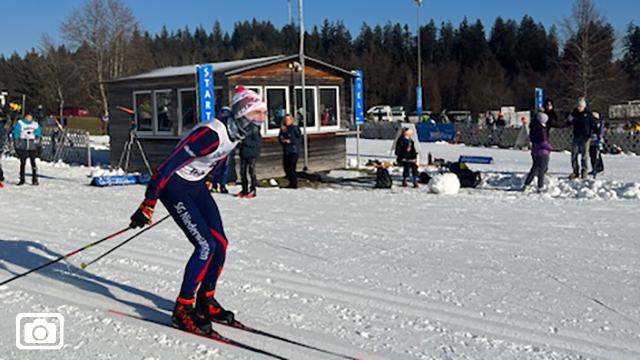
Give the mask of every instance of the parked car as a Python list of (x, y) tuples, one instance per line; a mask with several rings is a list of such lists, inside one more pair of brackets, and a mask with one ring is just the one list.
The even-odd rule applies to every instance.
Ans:
[[(62, 117), (86, 117), (90, 116), (90, 114), (88, 110), (80, 108), (81, 107), (75, 106), (67, 106), (69, 107), (64, 107), (62, 113)], [(49, 114), (49, 116), (58, 117), (60, 116), (60, 112), (58, 111), (54, 111)]]
[(371, 107), (366, 113), (367, 120), (376, 121), (396, 122), (395, 121), (401, 122), (405, 121), (406, 115), (402, 107), (393, 107), (386, 105), (379, 105)]

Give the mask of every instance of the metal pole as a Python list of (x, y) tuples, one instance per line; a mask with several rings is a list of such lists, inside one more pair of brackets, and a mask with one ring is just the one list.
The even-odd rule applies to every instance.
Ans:
[(300, 52), (301, 70), (302, 94), (303, 116), (303, 123), (304, 157), (304, 171), (308, 171), (308, 144), (307, 121), (306, 93), (306, 78), (305, 60), (304, 49), (304, 33), (303, 10), (303, 0), (300, 0)]
[[(421, 89), (422, 87), (421, 64), (421, 50), (420, 17), (420, 8), (422, 4), (422, 0), (416, 0), (417, 12), (417, 24), (418, 54), (417, 53), (418, 59), (418, 85)], [(421, 108), (422, 106), (422, 100), (421, 102)], [(419, 122), (422, 119), (418, 119)], [(418, 96), (418, 94), (415, 95)]]
[(292, 26), (294, 23), (292, 9), (292, 5), (291, 0), (288, 0), (289, 18), (289, 22)]
[(355, 113), (355, 81), (356, 80), (352, 79), (351, 84), (351, 107), (353, 119), (353, 121), (356, 125), (356, 135), (357, 143), (356, 141), (357, 155), (357, 169), (360, 169), (360, 125), (357, 123)]

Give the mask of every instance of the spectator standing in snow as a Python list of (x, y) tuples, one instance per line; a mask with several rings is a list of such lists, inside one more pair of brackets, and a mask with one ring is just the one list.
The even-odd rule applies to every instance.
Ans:
[(502, 113), (500, 113), (498, 118), (496, 122), (496, 126), (501, 129), (504, 129), (506, 126), (506, 121)]
[(20, 179), (18, 186), (25, 185), (25, 170), (27, 157), (30, 161), (32, 170), (32, 185), (38, 185), (38, 180), (36, 162), (36, 158), (40, 149), (41, 131), (40, 125), (35, 121), (33, 119), (33, 115), (27, 111), (23, 119), (18, 120), (14, 128), (13, 135), (16, 151), (20, 160)]
[(587, 108), (587, 102), (582, 96), (578, 101), (577, 107), (571, 114), (569, 118), (569, 122), (572, 126), (574, 136), (572, 145), (571, 156), (573, 173), (568, 178), (575, 179), (579, 177), (582, 179), (587, 179), (589, 156), (589, 149), (591, 136), (595, 126), (591, 112)]
[(545, 109), (540, 109), (534, 120), (530, 123), (530, 139), (532, 144), (531, 153), (533, 164), (524, 184), (523, 191), (533, 182), (534, 177), (537, 177), (537, 181), (538, 191), (541, 191), (544, 185), (544, 179), (547, 171), (550, 158), (550, 153), (553, 149), (553, 148), (549, 140), (549, 117), (543, 110)]
[[(255, 130), (248, 135), (243, 141), (240, 148), (242, 190), (237, 197), (252, 198), (256, 196), (257, 179), (256, 176), (256, 162), (261, 153), (261, 145), (262, 139), (259, 130)], [(251, 185), (249, 188), (249, 181), (247, 177), (247, 171), (251, 180)]]
[(548, 132), (551, 128), (563, 128), (568, 126), (568, 122), (561, 122), (555, 110), (554, 104), (552, 98), (546, 98), (544, 101), (544, 112), (548, 117), (547, 128)]
[(495, 120), (493, 114), (490, 112), (488, 112), (485, 122), (488, 129), (493, 130), (495, 126)]
[(407, 180), (411, 173), (414, 189), (419, 187), (417, 180), (418, 178), (418, 169), (417, 158), (418, 154), (416, 150), (414, 141), (412, 139), (412, 130), (409, 128), (404, 128), (402, 133), (396, 143), (395, 153), (397, 157), (397, 163), (403, 167), (403, 179), (402, 186), (407, 188), (408, 184)]
[(4, 144), (7, 136), (6, 127), (9, 118), (6, 117), (4, 109), (0, 108), (0, 188), (3, 188), (4, 176), (2, 168), (2, 158), (4, 151)]
[(280, 131), (279, 140), (283, 147), (283, 164), (286, 178), (289, 182), (287, 188), (297, 188), (297, 179), (296, 168), (299, 155), (302, 136), (298, 127), (294, 123), (294, 118), (289, 114), (287, 114)]

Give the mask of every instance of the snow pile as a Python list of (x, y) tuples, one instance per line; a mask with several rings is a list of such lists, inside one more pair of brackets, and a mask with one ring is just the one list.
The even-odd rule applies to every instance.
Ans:
[[(90, 173), (90, 177), (109, 176), (118, 176), (127, 175), (127, 173), (123, 171), (125, 170), (119, 169), (112, 170), (108, 169), (97, 168), (93, 167)], [(133, 175), (139, 175), (139, 173), (133, 173)]]
[(455, 174), (449, 173), (444, 174), (440, 174), (433, 177), (428, 184), (430, 191), (436, 194), (444, 194), (448, 195), (457, 194), (460, 189), (460, 182), (458, 178)]
[(96, 150), (106, 150), (110, 149), (110, 138), (107, 134), (103, 136), (90, 136), (90, 147)]
[(549, 191), (552, 196), (562, 198), (574, 198), (603, 199), (607, 200), (614, 199), (640, 199), (640, 183), (626, 183), (615, 181), (593, 180), (567, 180), (561, 179), (551, 184)]
[[(613, 200), (618, 199), (640, 199), (640, 183), (634, 182), (625, 182), (609, 180), (596, 180), (592, 179), (582, 180), (570, 180), (566, 178), (558, 178), (554, 176), (546, 176), (545, 181), (546, 193), (550, 196), (554, 198), (595, 199)], [(514, 191), (522, 189), (524, 182), (525, 175), (513, 173), (484, 173), (484, 188), (490, 189)], [(536, 179), (533, 186), (535, 186)]]

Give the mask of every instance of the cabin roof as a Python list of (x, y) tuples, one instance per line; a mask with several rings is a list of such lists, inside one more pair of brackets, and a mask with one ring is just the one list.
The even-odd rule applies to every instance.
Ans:
[[(226, 76), (239, 74), (248, 71), (299, 58), (299, 55), (292, 55), (288, 56), (282, 55), (275, 56), (231, 61), (206, 64), (212, 65), (214, 73), (224, 73)], [(190, 65), (175, 67), (167, 67), (136, 75), (119, 78), (105, 81), (105, 83), (114, 83), (137, 80), (154, 79), (195, 75), (197, 63)], [(305, 61), (317, 64), (326, 67), (347, 77), (356, 77), (353, 72), (341, 68), (316, 59), (305, 56)]]

